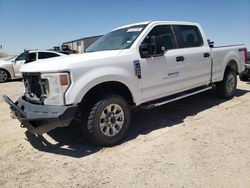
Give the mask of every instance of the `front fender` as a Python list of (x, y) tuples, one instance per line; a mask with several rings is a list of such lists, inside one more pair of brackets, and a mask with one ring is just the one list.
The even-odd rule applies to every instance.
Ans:
[(96, 68), (89, 71), (79, 77), (76, 76), (78, 75), (72, 75), (72, 83), (70, 87), (65, 94), (66, 104), (75, 104), (80, 103), (83, 98), (88, 91), (92, 88), (97, 85), (105, 82), (114, 81), (119, 82), (127, 86), (131, 93), (135, 104), (140, 104), (141, 99), (140, 82), (136, 77), (134, 74), (132, 74), (128, 71), (122, 68), (112, 67), (103, 67), (96, 69)]

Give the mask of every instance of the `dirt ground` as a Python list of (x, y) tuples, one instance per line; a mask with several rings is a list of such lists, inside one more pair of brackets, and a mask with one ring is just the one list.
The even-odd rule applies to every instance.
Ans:
[[(42, 136), (35, 136), (19, 126), (19, 122), (10, 118), (8, 106), (0, 98), (0, 187), (127, 187), (201, 187), (250, 188), (250, 83), (239, 82), (236, 97), (229, 101), (218, 99), (213, 90), (184, 99), (175, 102), (152, 110), (133, 110), (132, 116), (133, 120), (126, 140), (118, 146), (110, 148), (99, 148), (90, 144), (81, 136), (79, 127), (74, 123), (70, 127), (56, 129)], [(23, 92), (22, 82), (18, 81), (0, 84), (0, 96), (6, 94), (16, 100)]]

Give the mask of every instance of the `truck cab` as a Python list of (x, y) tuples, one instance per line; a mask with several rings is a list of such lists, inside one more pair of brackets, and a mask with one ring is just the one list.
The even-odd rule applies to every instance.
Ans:
[[(211, 76), (211, 50), (206, 41), (206, 38), (199, 25), (188, 24), (184, 25), (180, 25), (172, 24), (174, 25), (154, 23), (151, 27), (145, 38), (139, 42), (140, 56), (141, 67), (144, 77), (142, 80), (143, 93), (145, 101), (152, 100), (195, 87), (209, 84)], [(154, 49), (153, 54), (150, 54), (150, 39), (156, 40), (152, 42), (158, 43), (159, 49)], [(161, 49), (162, 45), (165, 49)]]

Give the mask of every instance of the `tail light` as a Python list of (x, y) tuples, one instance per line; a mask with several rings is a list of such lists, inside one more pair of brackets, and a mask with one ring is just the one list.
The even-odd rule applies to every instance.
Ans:
[(247, 48), (245, 48), (244, 51), (245, 63), (246, 65), (248, 60)]

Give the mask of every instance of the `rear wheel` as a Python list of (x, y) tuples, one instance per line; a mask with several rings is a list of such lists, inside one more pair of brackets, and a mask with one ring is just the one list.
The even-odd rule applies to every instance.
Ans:
[(231, 99), (235, 95), (237, 83), (237, 79), (235, 71), (229, 69), (225, 72), (223, 80), (216, 85), (216, 90), (219, 97), (227, 99)]
[(118, 144), (124, 137), (128, 130), (130, 122), (130, 109), (125, 99), (120, 96), (116, 95), (111, 95), (95, 101), (90, 108), (87, 118), (87, 121), (83, 131), (89, 140), (97, 145), (102, 146), (112, 146)]
[(0, 83), (8, 81), (10, 77), (7, 71), (0, 69)]

